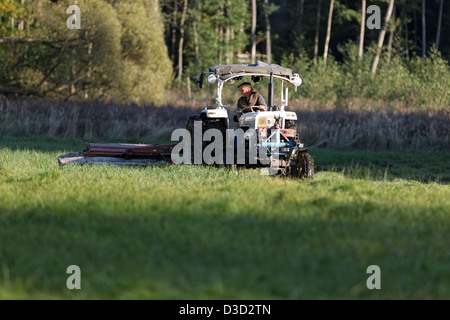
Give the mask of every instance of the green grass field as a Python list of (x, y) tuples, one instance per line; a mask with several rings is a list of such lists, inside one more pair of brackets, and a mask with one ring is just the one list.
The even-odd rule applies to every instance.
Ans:
[[(288, 180), (260, 175), (259, 170), (241, 170), (237, 172), (202, 166), (174, 166), (139, 168), (122, 168), (107, 166), (58, 166), (57, 157), (63, 153), (83, 150), (84, 141), (36, 137), (0, 137), (0, 299), (450, 299), (450, 165), (447, 153), (369, 152), (362, 150), (310, 150), (319, 169), (313, 180)], [(75, 264), (81, 268), (81, 290), (68, 290), (66, 268)], [(381, 290), (369, 290), (366, 285), (369, 265), (378, 265), (381, 270)]]

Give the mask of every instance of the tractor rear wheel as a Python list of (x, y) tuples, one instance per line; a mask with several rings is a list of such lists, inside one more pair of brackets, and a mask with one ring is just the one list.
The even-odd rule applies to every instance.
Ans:
[(303, 153), (305, 154), (299, 154), (297, 158), (297, 170), (299, 179), (308, 178), (308, 179), (312, 179), (314, 175), (314, 161), (312, 157), (307, 153)]

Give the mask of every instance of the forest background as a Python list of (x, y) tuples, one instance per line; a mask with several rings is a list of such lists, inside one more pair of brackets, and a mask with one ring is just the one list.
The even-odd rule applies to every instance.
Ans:
[[(253, 63), (260, 60), (290, 67), (303, 78), (303, 85), (294, 97), (309, 99), (323, 105), (338, 105), (350, 99), (381, 101), (383, 106), (393, 105), (416, 110), (442, 112), (450, 105), (450, 70), (448, 61), (450, 57), (450, 2), (441, 0), (380, 0), (376, 1), (326, 0), (284, 0), (270, 1), (242, 0), (196, 1), (192, 0), (136, 1), (100, 0), (52, 1), (0, 0), (0, 93), (9, 97), (43, 97), (47, 99), (112, 101), (122, 104), (135, 103), (142, 105), (187, 104), (197, 97), (204, 98), (195, 84), (198, 73), (208, 71), (209, 66), (220, 64)], [(69, 29), (67, 25), (72, 13), (65, 10), (73, 3), (80, 7), (81, 29)], [(372, 4), (380, 8), (380, 29), (370, 29), (369, 19), (374, 24), (374, 11), (366, 11)]]

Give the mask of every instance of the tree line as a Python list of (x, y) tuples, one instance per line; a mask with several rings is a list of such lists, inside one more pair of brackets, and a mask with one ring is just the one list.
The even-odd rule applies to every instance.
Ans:
[[(299, 57), (303, 51), (315, 64), (320, 57), (326, 62), (330, 54), (340, 62), (344, 59), (342, 47), (349, 43), (353, 43), (359, 47), (357, 55), (361, 58), (365, 51), (372, 51), (376, 53), (371, 68), (372, 72), (376, 71), (378, 61), (384, 49), (388, 59), (394, 55), (400, 56), (407, 60), (416, 55), (426, 57), (429, 50), (434, 46), (447, 60), (450, 56), (450, 43), (447, 35), (450, 30), (450, 3), (438, 0), (265, 0), (162, 0), (161, 4), (165, 21), (165, 39), (168, 46), (176, 77), (180, 78), (185, 73), (204, 70), (210, 65), (236, 63), (253, 63), (259, 59), (269, 62), (279, 63), (290, 54)], [(375, 5), (381, 9), (381, 29), (368, 29), (365, 23), (368, 18), (374, 18), (366, 12), (368, 7)]]
[[(320, 65), (331, 76), (336, 65), (349, 69), (349, 63), (362, 72), (368, 72), (374, 75), (380, 73), (379, 66), (394, 61), (411, 69), (420, 69), (416, 62), (419, 57), (424, 61), (437, 55), (445, 61), (450, 59), (450, 2), (440, 0), (195, 0), (19, 0), (0, 0), (0, 94), (41, 96), (62, 99), (103, 99), (107, 100), (161, 103), (173, 84), (191, 87), (197, 72), (208, 70), (209, 66), (220, 64), (253, 63), (258, 60), (280, 64), (287, 63), (315, 76), (320, 74), (312, 69)], [(69, 30), (65, 24), (69, 16), (67, 6), (77, 4), (81, 10), (81, 30)], [(380, 28), (371, 29), (366, 22), (374, 18), (374, 11), (366, 11), (373, 4), (380, 9)], [(438, 66), (447, 70), (448, 63)]]

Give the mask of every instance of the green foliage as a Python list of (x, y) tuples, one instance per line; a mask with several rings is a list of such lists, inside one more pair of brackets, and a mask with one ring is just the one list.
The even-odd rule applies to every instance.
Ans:
[[(116, 12), (112, 6), (101, 0), (97, 0), (91, 1), (85, 0), (79, 2), (82, 16), (82, 28), (79, 30), (61, 30), (63, 34), (72, 33), (71, 37), (77, 37), (86, 42), (86, 45), (79, 46), (72, 51), (69, 51), (67, 57), (67, 63), (63, 63), (64, 66), (72, 66), (75, 70), (68, 70), (67, 74), (73, 73), (72, 78), (82, 76), (87, 85), (86, 90), (88, 98), (95, 98), (103, 95), (107, 98), (117, 99), (119, 90), (123, 88), (123, 80), (122, 76), (126, 71), (123, 67), (121, 59), (121, 37), (122, 29), (117, 17)], [(66, 4), (59, 4), (60, 12), (64, 14), (67, 7)], [(62, 16), (57, 21), (64, 21)], [(52, 25), (47, 28), (52, 29)], [(67, 18), (67, 14), (63, 15)]]
[[(29, 45), (17, 46), (7, 43), (0, 46), (0, 88), (4, 84), (11, 84), (17, 86), (20, 82), (23, 86), (24, 79), (33, 79), (40, 75), (40, 71), (29, 68), (28, 59), (33, 63), (38, 63), (39, 56), (36, 51), (30, 50)], [(0, 0), (0, 38), (21, 37), (25, 37), (32, 33), (26, 25), (33, 21), (35, 17), (28, 2), (23, 5), (18, 1), (12, 0)], [(20, 75), (15, 65), (20, 65), (24, 71)], [(18, 28), (20, 21), (24, 22), (22, 31)], [(24, 85), (25, 89), (30, 85)]]
[[(431, 69), (419, 63), (433, 79), (427, 84), (415, 82), (418, 75), (412, 73), (415, 52), (419, 52), (421, 48), (421, 0), (408, 1), (402, 0), (396, 1), (395, 19), (390, 20), (385, 41), (385, 46), (392, 30), (393, 39), (389, 54), (385, 47), (375, 77), (369, 73), (380, 30), (365, 28), (363, 57), (360, 61), (357, 57), (357, 48), (353, 45), (359, 41), (361, 17), (361, 1), (342, 0), (336, 1), (334, 6), (329, 47), (330, 55), (334, 56), (334, 61), (328, 61), (326, 69), (322, 68), (320, 58), (323, 51), (328, 15), (329, 1), (322, 1), (318, 33), (318, 43), (319, 61), (316, 66), (311, 63), (315, 42), (318, 1), (306, 1), (288, 0), (270, 2), (270, 15), (273, 62), (289, 67), (293, 66), (285, 61), (302, 60), (292, 69), (308, 71), (301, 73), (305, 81), (300, 90), (307, 97), (332, 104), (347, 99), (354, 98), (394, 100), (408, 106), (435, 108), (442, 108), (448, 105), (446, 81), (440, 82), (434, 77)], [(227, 63), (246, 63), (250, 61), (239, 60), (237, 53), (249, 53), (251, 44), (250, 35), (251, 8), (249, 2), (216, 0), (208, 2), (198, 1), (190, 3), (187, 19), (183, 28), (187, 33), (183, 53), (183, 74), (188, 73), (192, 78), (198, 71), (207, 71), (209, 66)], [(180, 17), (183, 1), (179, 0), (162, 1), (166, 19), (166, 42), (175, 44), (171, 50), (172, 63), (177, 66), (179, 26)], [(438, 1), (427, 2), (427, 49), (436, 41), (438, 11)], [(261, 57), (266, 51), (264, 4), (261, 0), (258, 4), (257, 25), (257, 56)], [(447, 75), (448, 69), (444, 64), (448, 59), (448, 42), (444, 36), (450, 28), (449, 21), (444, 18), (441, 28), (440, 49), (443, 55), (442, 71)], [(380, 7), (382, 21), (388, 6), (389, 0), (374, 0), (367, 2), (366, 6), (375, 5)], [(224, 26), (234, 29), (242, 39), (234, 38), (235, 43), (227, 45)], [(193, 29), (196, 22), (199, 38), (199, 56), (195, 57), (195, 47)], [(352, 45), (353, 53), (347, 52)], [(444, 14), (448, 8), (444, 4)], [(302, 65), (310, 66), (304, 70)]]
[(333, 14), (336, 16), (332, 19), (336, 22), (341, 24), (346, 23), (353, 23), (358, 21), (360, 23), (361, 18), (361, 14), (355, 10), (348, 7), (339, 1), (335, 1), (333, 10), (335, 13)]
[[(183, 49), (184, 65), (185, 71), (192, 79), (197, 72), (208, 70), (211, 65), (223, 64), (227, 61), (230, 63), (237, 63), (236, 56), (237, 52), (244, 52), (249, 40), (250, 35), (246, 32), (251, 22), (251, 15), (248, 1), (240, 0), (221, 0), (209, 1), (203, 0), (193, 2), (188, 8), (186, 23), (184, 27), (186, 37)], [(166, 1), (163, 5), (165, 24), (171, 28), (166, 29), (166, 42), (171, 44), (173, 31), (177, 32), (181, 28), (177, 25), (171, 25), (174, 18), (180, 21), (182, 8), (182, 1)], [(195, 51), (195, 46), (194, 23), (197, 29), (197, 33), (199, 56), (199, 60), (196, 62)], [(171, 53), (172, 56), (177, 57), (178, 53), (178, 38), (176, 38), (176, 44)], [(176, 15), (173, 6), (179, 6), (178, 15)], [(176, 57), (172, 64), (176, 65)], [(227, 29), (229, 33), (227, 36)]]
[(125, 71), (122, 75), (125, 87), (124, 86), (123, 95), (120, 100), (126, 100), (140, 103), (153, 102), (159, 104), (163, 102), (165, 95), (165, 89), (169, 87), (169, 83), (172, 72), (172, 68), (164, 41), (163, 36), (163, 30), (159, 15), (154, 14), (158, 8), (156, 4), (152, 1), (121, 1), (115, 5), (117, 12), (118, 18), (121, 23), (123, 32), (121, 39), (122, 48), (121, 52)]
[[(247, 0), (188, 1), (186, 16), (182, 19), (185, 0), (146, 1), (118, 0), (80, 0), (82, 30), (68, 30), (66, 8), (73, 3), (68, 0), (52, 1), (48, 0), (26, 1), (23, 6), (19, 0), (0, 0), (0, 38), (36, 40), (22, 43), (0, 43), (0, 93), (24, 95), (28, 94), (60, 99), (100, 99), (128, 102), (164, 104), (168, 102), (166, 90), (172, 86), (171, 81), (179, 72), (183, 73), (183, 81), (190, 77), (193, 91), (196, 72), (207, 71), (209, 66), (228, 63), (245, 63), (237, 53), (248, 53), (250, 46), (251, 5)], [(317, 2), (304, 1), (302, 20), (300, 17), (300, 1), (290, 0), (286, 2), (270, 2), (268, 9), (262, 1), (258, 2), (257, 57), (265, 53), (265, 8), (269, 11), (272, 30), (273, 62), (289, 67), (300, 74), (304, 81), (296, 95), (333, 104), (352, 98), (375, 99), (421, 109), (443, 110), (449, 105), (449, 87), (448, 42), (444, 41), (449, 26), (448, 19), (443, 19), (439, 52), (431, 48), (425, 61), (413, 54), (420, 49), (419, 15), (421, 8), (421, 0), (409, 1), (397, 0), (396, 21), (389, 26), (395, 29), (393, 45), (389, 59), (384, 51), (375, 76), (369, 72), (379, 30), (366, 30), (363, 59), (357, 59), (355, 44), (358, 36), (361, 10), (359, 2), (345, 0), (335, 1), (330, 46), (330, 56), (325, 67), (319, 55), (318, 64), (312, 64), (317, 7)], [(319, 54), (322, 50), (326, 23), (328, 2), (322, 3), (319, 33)], [(438, 17), (437, 2), (427, 4), (427, 22)], [(181, 31), (184, 35), (182, 70), (178, 70), (178, 54)], [(427, 23), (427, 48), (434, 40), (436, 26)], [(384, 13), (388, 0), (377, 0), (372, 3), (379, 5)], [(23, 27), (17, 28), (20, 20)]]
[[(170, 84), (171, 67), (163, 37), (162, 23), (156, 2), (138, 1), (126, 1), (82, 0), (77, 2), (81, 12), (81, 29), (69, 30), (65, 24), (69, 16), (66, 12), (67, 7), (72, 4), (69, 0), (54, 2), (42, 1), (40, 7), (25, 7), (32, 10), (33, 17), (23, 34), (17, 34), (18, 38), (34, 38), (32, 43), (7, 43), (0, 46), (0, 83), (12, 85), (3, 90), (20, 93), (28, 93), (57, 98), (79, 98), (114, 100), (120, 102), (161, 103)], [(1, 16), (2, 26), (6, 25), (5, 17)], [(11, 37), (16, 35), (3, 33), (4, 36)], [(8, 1), (0, 3), (5, 6)]]
[[(16, 27), (19, 20), (28, 20), (32, 18), (31, 10), (29, 4), (26, 3), (22, 5), (20, 2), (13, 0), (0, 0), (0, 38), (13, 35), (19, 33), (19, 31)], [(11, 23), (14, 21), (14, 24)]]
[(440, 52), (436, 52), (433, 46), (425, 59), (417, 57), (414, 58), (409, 66), (410, 72), (413, 75), (412, 80), (411, 95), (417, 104), (422, 105), (427, 104), (431, 107), (447, 106), (447, 112), (450, 105), (450, 68), (448, 62), (442, 59)]
[(386, 54), (383, 55), (375, 75), (370, 74), (370, 68), (373, 57), (372, 49), (367, 51), (360, 60), (357, 56), (357, 46), (351, 43), (339, 47), (345, 58), (342, 64), (329, 58), (326, 68), (320, 58), (315, 66), (304, 53), (297, 57), (291, 55), (283, 59), (282, 63), (290, 67), (302, 77), (303, 82), (296, 95), (313, 99), (323, 102), (338, 103), (347, 99), (358, 98), (384, 101), (388, 104), (399, 102), (403, 105), (417, 110), (445, 112), (450, 104), (450, 66), (441, 56), (439, 52), (431, 49), (426, 58), (414, 57), (408, 62), (398, 56), (394, 56), (389, 62), (386, 58)]

